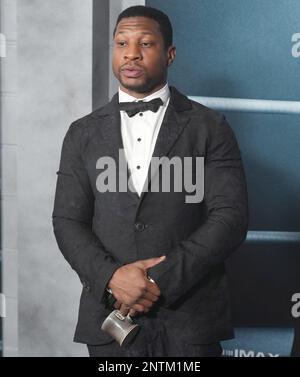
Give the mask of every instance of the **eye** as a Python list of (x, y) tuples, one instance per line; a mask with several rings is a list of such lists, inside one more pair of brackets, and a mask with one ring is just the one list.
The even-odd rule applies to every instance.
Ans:
[(153, 44), (150, 42), (141, 42), (141, 45), (144, 47), (149, 47)]
[(116, 44), (121, 47), (124, 47), (126, 44), (126, 42), (124, 41), (117, 41)]

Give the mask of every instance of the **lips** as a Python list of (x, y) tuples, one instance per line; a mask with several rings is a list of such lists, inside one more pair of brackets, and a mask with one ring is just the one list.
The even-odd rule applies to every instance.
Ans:
[(129, 78), (137, 78), (143, 75), (144, 71), (142, 69), (134, 67), (125, 67), (121, 70), (124, 75), (125, 76)]

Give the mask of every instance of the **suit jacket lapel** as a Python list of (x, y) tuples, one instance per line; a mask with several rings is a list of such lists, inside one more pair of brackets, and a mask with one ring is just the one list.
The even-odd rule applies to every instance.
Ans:
[(94, 113), (94, 117), (101, 118), (101, 124), (99, 129), (105, 140), (109, 146), (110, 156), (118, 160), (119, 153), (119, 149), (123, 148), (123, 143), (121, 134), (120, 121), (120, 114), (118, 108), (118, 93), (113, 96), (113, 97), (109, 103), (105, 106)]
[[(168, 107), (165, 114), (157, 139), (152, 157), (161, 158), (169, 155), (174, 144), (186, 126), (189, 122), (190, 118), (187, 114), (183, 112), (192, 108), (191, 102), (187, 97), (183, 95), (172, 86), (170, 88), (171, 95)], [(140, 202), (143, 200), (151, 186), (151, 179), (158, 173), (156, 164), (154, 165), (155, 169), (150, 165), (148, 171), (147, 179), (144, 185), (143, 191), (141, 195)]]
[[(116, 163), (117, 167), (117, 174), (122, 176), (122, 179), (128, 182), (130, 175), (128, 164), (126, 169), (120, 169), (119, 152), (120, 150), (124, 151), (124, 148), (121, 131), (121, 124), (119, 108), (119, 102), (118, 93), (116, 93), (108, 104), (98, 110), (94, 111), (94, 116), (97, 120), (101, 119), (101, 125), (99, 126), (99, 130), (105, 142), (107, 143), (109, 152), (109, 157), (112, 157)], [(128, 188), (127, 192), (130, 197), (135, 201), (140, 199), (137, 192), (131, 192)]]

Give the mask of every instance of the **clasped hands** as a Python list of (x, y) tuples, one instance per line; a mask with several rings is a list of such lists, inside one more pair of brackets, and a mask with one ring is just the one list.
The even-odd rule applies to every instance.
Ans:
[(164, 261), (166, 257), (162, 256), (138, 261), (124, 265), (116, 270), (109, 281), (108, 286), (111, 290), (113, 295), (117, 301), (114, 305), (115, 309), (118, 309), (125, 317), (128, 313), (131, 317), (137, 314), (148, 313), (161, 294), (160, 290), (157, 284), (148, 278), (147, 270), (152, 267)]

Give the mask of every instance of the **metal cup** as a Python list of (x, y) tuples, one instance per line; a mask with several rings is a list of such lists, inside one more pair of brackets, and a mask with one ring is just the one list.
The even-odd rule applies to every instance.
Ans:
[(140, 328), (137, 324), (133, 322), (132, 318), (128, 315), (123, 317), (122, 313), (118, 310), (113, 310), (107, 317), (104, 321), (101, 327), (102, 330), (110, 335), (118, 342), (120, 346), (130, 343), (137, 334)]

